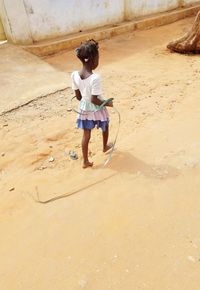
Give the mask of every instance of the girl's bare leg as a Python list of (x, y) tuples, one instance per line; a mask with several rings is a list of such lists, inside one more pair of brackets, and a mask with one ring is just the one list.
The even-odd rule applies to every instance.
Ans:
[(108, 125), (105, 131), (102, 131), (103, 141), (103, 152), (107, 152), (108, 150), (112, 148), (112, 147), (113, 146), (108, 144), (109, 131), (109, 127)]
[(84, 129), (83, 134), (82, 142), (82, 146), (83, 162), (83, 168), (85, 168), (93, 166), (93, 163), (89, 162), (88, 157), (88, 145), (90, 140), (91, 134), (91, 130), (87, 129)]

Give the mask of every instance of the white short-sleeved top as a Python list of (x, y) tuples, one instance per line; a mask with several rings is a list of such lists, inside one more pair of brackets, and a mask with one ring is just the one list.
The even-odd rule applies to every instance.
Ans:
[(81, 79), (81, 78), (78, 71), (74, 71), (71, 76), (72, 80), (72, 89), (75, 90), (79, 90), (82, 96), (82, 98), (80, 102), (80, 109), (87, 111), (93, 111), (99, 106), (94, 105), (91, 101), (91, 96), (94, 95), (99, 96), (97, 97), (101, 100), (103, 100), (102, 96), (101, 83), (101, 79), (99, 75), (95, 73), (91, 74), (88, 78), (84, 79)]

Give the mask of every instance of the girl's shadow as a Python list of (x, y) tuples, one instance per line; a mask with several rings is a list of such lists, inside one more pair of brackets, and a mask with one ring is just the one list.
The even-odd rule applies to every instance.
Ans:
[(179, 175), (179, 171), (175, 168), (167, 165), (148, 164), (139, 159), (135, 157), (130, 153), (128, 152), (116, 151), (109, 165), (109, 168), (120, 173), (128, 173), (134, 175), (141, 175), (152, 178), (166, 179), (167, 178), (174, 178), (178, 176)]

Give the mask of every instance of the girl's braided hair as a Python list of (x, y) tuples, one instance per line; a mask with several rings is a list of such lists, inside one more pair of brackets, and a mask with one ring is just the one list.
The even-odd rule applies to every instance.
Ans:
[(94, 59), (98, 54), (98, 42), (92, 39), (89, 40), (81, 43), (80, 47), (76, 48), (75, 52), (76, 52), (77, 57), (83, 62), (87, 62), (91, 59)]

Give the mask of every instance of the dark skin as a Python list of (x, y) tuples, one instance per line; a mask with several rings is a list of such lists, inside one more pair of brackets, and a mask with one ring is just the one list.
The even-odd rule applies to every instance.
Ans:
[[(88, 147), (91, 136), (91, 130), (89, 129), (84, 129), (83, 132), (82, 144), (83, 164), (83, 168), (85, 168), (93, 166), (93, 163), (89, 161), (88, 156)], [(88, 78), (93, 72), (92, 71), (97, 68), (97, 67), (99, 63), (99, 55), (98, 55), (94, 58), (89, 59), (86, 63), (85, 61), (82, 62), (83, 66), (81, 70), (79, 72), (80, 78), (84, 79)], [(103, 143), (103, 152), (107, 152), (111, 147), (111, 145), (108, 145), (109, 127), (107, 127), (105, 131), (102, 131)], [(91, 102), (96, 105), (101, 106), (103, 103), (103, 101), (99, 100), (97, 95), (92, 95), (91, 98)], [(79, 90), (75, 90), (75, 94), (77, 99), (80, 101), (82, 98), (81, 93)], [(113, 107), (113, 104), (114, 103), (110, 102), (106, 104), (106, 106), (111, 107)]]

